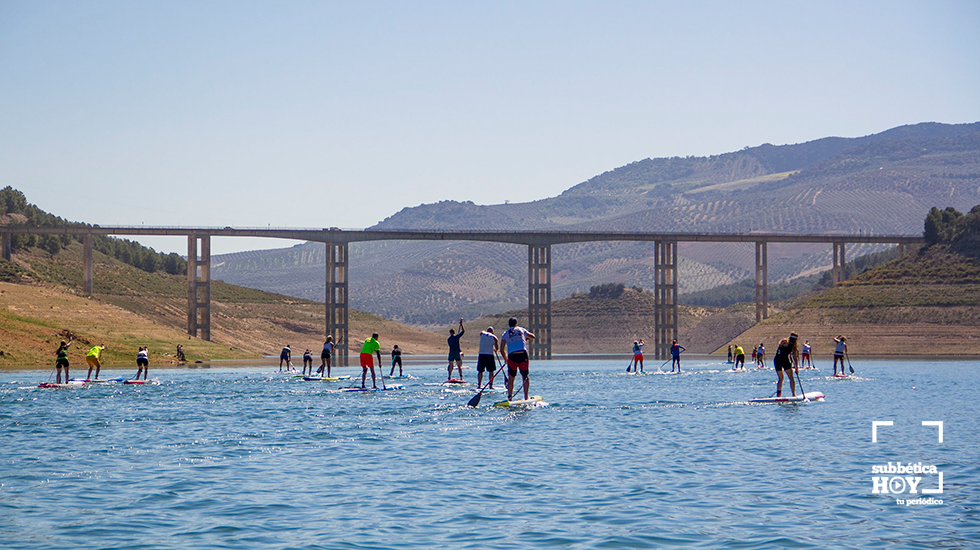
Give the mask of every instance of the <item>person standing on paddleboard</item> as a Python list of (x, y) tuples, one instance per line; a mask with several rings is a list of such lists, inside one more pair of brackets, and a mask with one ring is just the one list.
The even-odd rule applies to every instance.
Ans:
[(281, 373), (284, 362), (288, 373), (291, 369), (291, 354), (290, 345), (287, 344), (281, 351), (280, 356), (280, 371)]
[(321, 352), (321, 365), (317, 371), (324, 377), (330, 377), (331, 361), (331, 357), (333, 349), (333, 340), (332, 336), (327, 336)]
[(736, 344), (734, 352), (734, 361), (733, 370), (745, 370), (745, 356), (744, 351), (742, 347)]
[(102, 344), (93, 347), (88, 353), (86, 357), (87, 364), (89, 365), (88, 373), (86, 378), (90, 380), (92, 379), (91, 375), (93, 367), (95, 370), (95, 379), (98, 379), (101, 366), (100, 359), (101, 354), (106, 345)]
[(686, 349), (683, 346), (679, 345), (676, 340), (673, 340), (670, 350), (672, 355), (671, 372), (673, 373), (676, 364), (677, 373), (681, 373), (680, 353)]
[(498, 339), (494, 334), (494, 328), (490, 326), (480, 333), (479, 351), (477, 364), (478, 378), (478, 387), (482, 387), (482, 380), (484, 371), (488, 372), (489, 382), (488, 389), (493, 389), (492, 382), (496, 368), (496, 363), (495, 359), (498, 348)]
[(309, 376), (313, 376), (313, 359), (312, 350), (307, 348), (304, 352), (303, 359), (303, 375), (306, 376), (307, 366), (309, 367)]
[(56, 353), (57, 358), (56, 359), (57, 383), (61, 385), (61, 376), (62, 368), (64, 368), (65, 374), (65, 383), (69, 382), (69, 366), (68, 353), (67, 351), (73, 340), (70, 332), (68, 335), (68, 342), (62, 341)]
[(633, 352), (634, 370), (638, 370), (640, 373), (644, 372), (643, 367), (643, 357), (642, 350), (644, 343), (642, 338), (638, 341), (634, 341), (632, 351)]
[(776, 398), (781, 397), (784, 374), (789, 377), (789, 382), (792, 395), (795, 397), (794, 367), (796, 369), (797, 377), (800, 357), (798, 347), (798, 335), (794, 332), (787, 338), (781, 339), (778, 343), (776, 352), (773, 358), (773, 366), (777, 374), (777, 383)]
[(535, 338), (534, 334), (519, 326), (516, 318), (512, 317), (508, 321), (509, 327), (500, 338), (500, 354), (504, 356), (508, 369), (508, 377), (506, 381), (506, 385), (508, 392), (508, 401), (512, 400), (513, 394), (513, 383), (519, 370), (522, 375), (525, 400), (529, 399), (529, 357), (527, 351), (527, 341)]
[(733, 349), (731, 345), (728, 346), (727, 360), (728, 364), (733, 362)]
[(397, 344), (393, 346), (391, 353), (392, 362), (391, 365), (391, 371), (389, 376), (393, 376), (394, 370), (397, 363), (399, 371), (399, 377), (403, 377), (401, 350)]
[(811, 357), (811, 347), (807, 339), (802, 347), (801, 352), (801, 361), (800, 366), (806, 368), (813, 368)]
[(459, 319), (459, 330), (458, 334), (454, 329), (450, 329), (450, 335), (447, 340), (449, 351), (448, 359), (449, 363), (447, 368), (448, 372), (447, 380), (451, 380), (454, 362), (458, 368), (459, 376), (459, 380), (463, 380), (462, 369), (462, 358), (460, 344), (460, 338), (464, 335), (465, 331), (462, 318)]
[(765, 368), (765, 348), (763, 343), (760, 343), (756, 351), (757, 367), (760, 368)]
[(834, 376), (837, 376), (837, 363), (840, 362), (841, 376), (847, 376), (845, 369), (845, 357), (847, 349), (846, 337), (840, 335), (834, 339), (836, 345), (834, 353)]
[(148, 373), (148, 349), (144, 346), (140, 346), (136, 358), (136, 363), (138, 367), (138, 370), (133, 380), (138, 380), (142, 372), (143, 375), (143, 379), (146, 380)]
[(365, 389), (366, 375), (369, 368), (371, 372), (373, 388), (377, 390), (376, 383), (376, 374), (374, 368), (373, 354), (377, 355), (378, 364), (379, 368), (383, 368), (381, 365), (380, 346), (378, 339), (378, 333), (373, 333), (371, 337), (365, 340), (360, 355), (360, 362), (362, 369), (362, 389)]

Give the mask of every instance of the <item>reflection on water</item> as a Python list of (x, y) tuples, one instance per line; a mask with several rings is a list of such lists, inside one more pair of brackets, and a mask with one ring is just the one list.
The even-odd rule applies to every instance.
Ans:
[[(153, 368), (159, 386), (108, 384), (71, 390), (36, 390), (46, 371), (0, 372), (0, 501), (5, 548), (117, 547), (532, 548), (792, 547), (971, 546), (980, 534), (976, 513), (978, 483), (976, 405), (980, 392), (976, 362), (863, 361), (853, 379), (835, 380), (822, 371), (803, 372), (804, 388), (826, 393), (825, 403), (798, 405), (754, 405), (746, 400), (774, 392), (773, 371), (727, 372), (727, 365), (710, 360), (690, 361), (682, 375), (628, 376), (619, 360), (559, 360), (532, 364), (531, 393), (543, 396), (550, 406), (528, 410), (492, 407), (506, 395), (486, 394), (476, 410), (465, 406), (476, 390), (438, 385), (446, 374), (441, 363), (407, 365), (403, 390), (362, 394), (338, 391), (360, 380), (309, 382), (254, 364), (211, 364), (209, 369)], [(897, 495), (872, 494), (872, 467), (889, 461), (934, 464), (945, 472), (944, 505), (896, 505)], [(945, 441), (940, 445), (921, 420), (943, 420)], [(871, 444), (871, 421), (893, 421), (878, 443)]]

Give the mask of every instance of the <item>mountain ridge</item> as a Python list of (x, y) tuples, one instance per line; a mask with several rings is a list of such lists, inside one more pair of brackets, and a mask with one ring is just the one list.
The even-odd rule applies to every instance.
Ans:
[[(369, 229), (433, 229), (629, 231), (749, 233), (763, 232), (921, 235), (924, 214), (933, 206), (967, 209), (980, 201), (980, 123), (953, 125), (926, 123), (899, 127), (859, 138), (824, 138), (801, 144), (775, 146), (769, 144), (709, 157), (677, 157), (640, 160), (590, 178), (555, 197), (524, 203), (485, 205), (453, 201), (404, 208)], [(526, 252), (511, 245), (464, 242), (396, 242), (351, 244), (350, 298), (352, 306), (416, 325), (437, 325), (461, 316), (474, 317), (519, 307), (526, 299)], [(553, 246), (553, 284), (554, 300), (605, 282), (653, 287), (652, 243), (591, 243)], [(323, 300), (323, 256), (321, 244), (308, 243), (291, 248), (268, 251), (240, 262), (232, 255), (215, 257), (214, 278), (314, 300)], [(681, 293), (742, 281), (755, 269), (752, 245), (680, 243)], [(770, 282), (786, 280), (830, 266), (830, 246), (769, 245)], [(883, 250), (882, 246), (848, 245), (849, 257)]]

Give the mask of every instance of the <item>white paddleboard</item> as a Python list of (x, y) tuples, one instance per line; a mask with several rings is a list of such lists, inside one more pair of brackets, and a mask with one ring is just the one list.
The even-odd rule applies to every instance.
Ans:
[(528, 399), (524, 400), (513, 400), (494, 403), (494, 407), (529, 407), (534, 406), (539, 403), (543, 402), (543, 398), (540, 396), (532, 396)]
[(400, 390), (404, 389), (404, 385), (389, 385), (383, 388), (342, 388), (341, 391), (346, 392), (364, 392), (387, 391)]
[(806, 400), (813, 401), (820, 401), (824, 400), (825, 396), (822, 392), (816, 391), (810, 391), (812, 392), (807, 392), (802, 396), (799, 395), (795, 396), (771, 397), (763, 398), (755, 398), (748, 401), (752, 403), (798, 403)]

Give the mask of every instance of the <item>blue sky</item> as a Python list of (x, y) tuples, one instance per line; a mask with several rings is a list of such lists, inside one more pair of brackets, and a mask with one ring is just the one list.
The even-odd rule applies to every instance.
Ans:
[[(406, 207), (448, 199), (490, 204), (527, 201), (552, 196), (599, 173), (648, 157), (718, 154), (764, 143), (795, 143), (832, 135), (854, 137), (916, 122), (966, 123), (980, 119), (980, 2), (210, 2), (0, 1), (0, 186), (13, 185), (41, 208), (68, 219), (101, 224), (267, 227), (368, 227)], [(221, 239), (212, 243), (216, 253), (291, 244), (283, 241)], [(184, 240), (151, 239), (144, 242), (160, 250), (186, 252)]]

